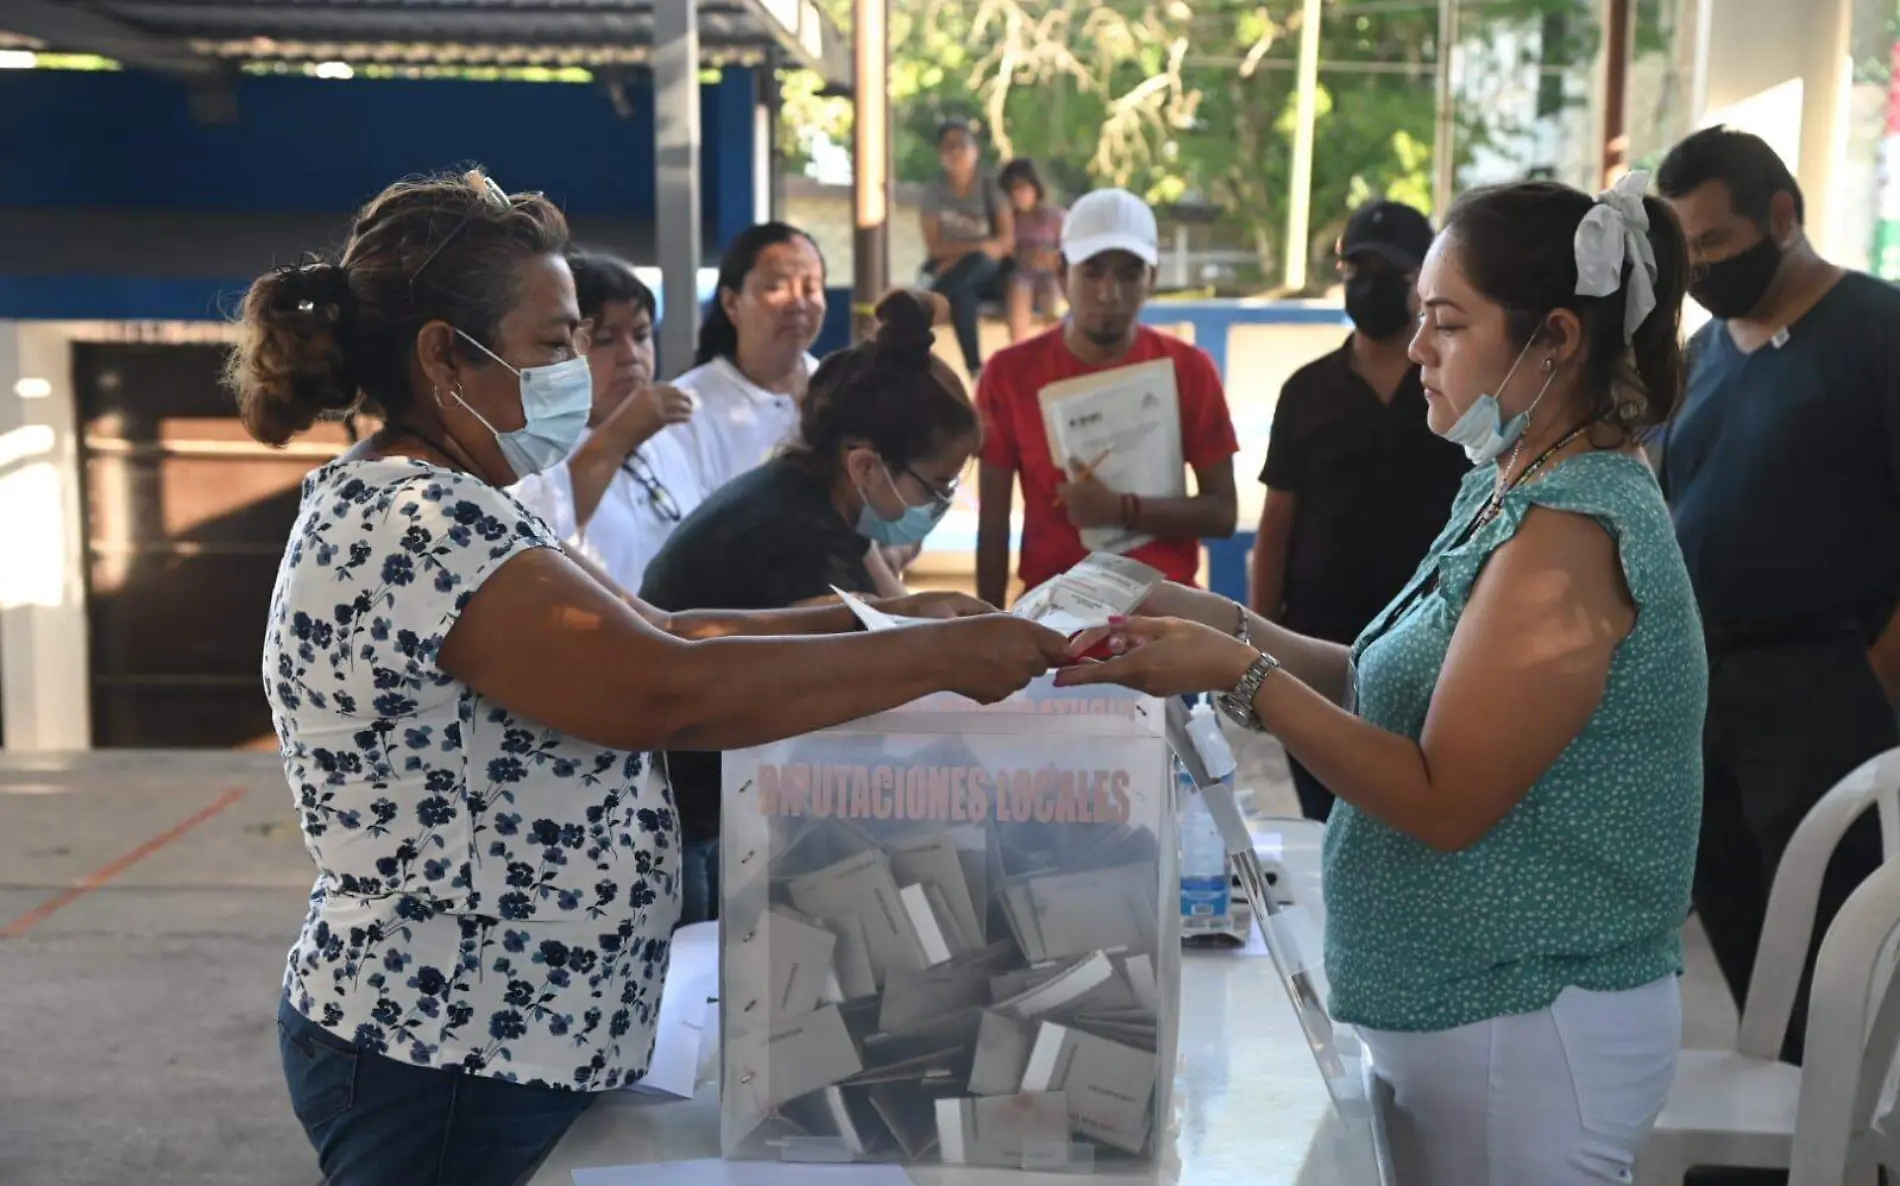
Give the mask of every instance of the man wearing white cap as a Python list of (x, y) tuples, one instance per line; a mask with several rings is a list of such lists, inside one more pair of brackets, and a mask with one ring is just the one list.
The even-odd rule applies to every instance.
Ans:
[[(1121, 526), (1155, 538), (1128, 555), (1160, 570), (1171, 580), (1193, 584), (1199, 571), (1201, 539), (1231, 536), (1237, 515), (1232, 459), (1238, 446), (1218, 372), (1205, 351), (1140, 324), (1139, 315), (1154, 281), (1159, 248), (1156, 220), (1147, 204), (1123, 189), (1104, 189), (1084, 195), (1070, 208), (1061, 233), (1062, 264), (1060, 277), (1071, 311), (1061, 325), (995, 354), (981, 372), (977, 400), (986, 425), (979, 493), (978, 592), (993, 604), (1002, 604), (1007, 591), (1012, 503), (1019, 480), (1025, 500), (1019, 575), (1028, 589), (1074, 566), (1088, 554), (1079, 534), (1084, 528)], [(1163, 359), (1174, 363), (1184, 460), (1195, 475), (1197, 494), (1186, 497), (1150, 497), (1112, 489), (1084, 465), (1058, 466), (1052, 456), (1037, 395), (1045, 386), (1078, 376)]]

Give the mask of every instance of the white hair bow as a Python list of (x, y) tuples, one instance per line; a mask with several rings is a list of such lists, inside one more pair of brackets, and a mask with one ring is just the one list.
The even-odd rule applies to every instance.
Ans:
[(1649, 220), (1642, 201), (1650, 174), (1633, 170), (1597, 197), (1595, 205), (1579, 225), (1574, 241), (1579, 295), (1602, 297), (1613, 293), (1621, 286), (1624, 264), (1632, 264), (1626, 302), (1624, 336), (1628, 342), (1656, 304), (1654, 286), (1658, 265), (1647, 235)]

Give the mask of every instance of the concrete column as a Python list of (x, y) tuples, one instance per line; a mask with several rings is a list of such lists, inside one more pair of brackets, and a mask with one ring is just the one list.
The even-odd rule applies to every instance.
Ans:
[(70, 751), (90, 748), (89, 660), (84, 565), (84, 518), (79, 486), (79, 459), (69, 337), (58, 324), (0, 321), (0, 558), (0, 687), (4, 705), (4, 748), (16, 751)]
[(1838, 239), (1836, 222), (1841, 205), (1834, 192), (1846, 145), (1849, 89), (1851, 84), (1851, 0), (1708, 0), (1706, 54), (1699, 55), (1705, 72), (1695, 88), (1706, 106), (1696, 116), (1699, 125), (1726, 123), (1758, 134), (1774, 146), (1795, 173), (1807, 200), (1807, 232), (1824, 256)]
[(701, 256), (699, 55), (696, 2), (677, 0), (653, 6), (654, 38), (652, 69), (654, 82), (656, 149), (656, 256), (662, 274), (659, 361), (663, 377), (675, 377), (691, 366), (699, 324), (697, 274)]
[(853, 184), (855, 229), (853, 243), (853, 340), (866, 336), (874, 329), (873, 307), (890, 285), (889, 248), (889, 222), (893, 198), (891, 158), (893, 139), (888, 77), (890, 0), (856, 0), (854, 7), (854, 135)]

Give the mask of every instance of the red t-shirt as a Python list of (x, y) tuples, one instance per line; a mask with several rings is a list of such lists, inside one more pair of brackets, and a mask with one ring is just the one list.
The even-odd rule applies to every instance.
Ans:
[[(977, 398), (987, 431), (981, 454), (984, 463), (1016, 470), (1025, 502), (1019, 576), (1029, 589), (1073, 567), (1088, 555), (1079, 534), (1055, 500), (1057, 487), (1069, 479), (1051, 455), (1038, 398), (1040, 390), (1051, 383), (1108, 369), (1169, 358), (1175, 367), (1184, 457), (1189, 467), (1211, 467), (1228, 461), (1239, 449), (1219, 374), (1208, 355), (1194, 345), (1142, 325), (1131, 351), (1109, 367), (1084, 363), (1067, 348), (1060, 326), (994, 354), (981, 369)], [(1158, 539), (1131, 552), (1130, 556), (1159, 570), (1172, 580), (1193, 584), (1200, 564), (1199, 539)]]

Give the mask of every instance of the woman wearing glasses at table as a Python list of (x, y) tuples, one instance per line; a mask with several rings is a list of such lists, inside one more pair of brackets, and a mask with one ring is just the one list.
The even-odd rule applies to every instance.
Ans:
[[(776, 457), (715, 491), (675, 532), (648, 568), (640, 595), (654, 606), (671, 611), (773, 609), (835, 600), (834, 588), (868, 596), (878, 591), (877, 548), (919, 544), (948, 510), (961, 474), (980, 441), (979, 418), (961, 381), (931, 353), (934, 322), (948, 316), (948, 304), (934, 294), (898, 290), (877, 305), (878, 329), (874, 339), (829, 355), (815, 370), (800, 412), (799, 438)], [(668, 763), (681, 802), (685, 855), (682, 924), (717, 917), (717, 851), (720, 765), (716, 752), (673, 752)]]
[[(1013, 693), (1063, 655), (1064, 640), (1044, 628), (993, 612), (881, 634), (858, 633), (846, 608), (666, 614), (624, 592), (503, 489), (567, 459), (585, 428), (593, 395), (562, 214), (540, 195), (506, 195), (480, 172), (396, 183), (358, 214), (340, 260), (273, 269), (249, 288), (228, 373), (248, 432), (273, 446), (370, 402), (386, 421), (382, 430), (307, 476), (270, 604), (261, 666), (291, 796), (317, 873), (300, 933), (289, 954), (276, 1021), (291, 1101), (331, 1186), (506, 1186), (524, 1180), (597, 1093), (638, 1081), (647, 1067), (682, 881), (675, 799), (650, 753), (665, 748), (754, 746), (858, 718), (946, 688), (991, 701)], [(988, 608), (951, 594), (893, 600), (892, 612), (944, 617)]]
[(590, 328), (587, 356), (592, 378), (592, 401), (583, 442), (566, 461), (520, 482), (511, 492), (546, 522), (553, 533), (612, 577), (623, 589), (638, 590), (646, 567), (673, 530), (706, 494), (688, 439), (672, 427), (691, 420), (694, 399), (673, 385), (653, 383), (655, 297), (626, 261), (602, 253), (574, 252), (568, 256), (582, 317)]

